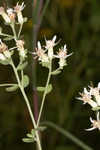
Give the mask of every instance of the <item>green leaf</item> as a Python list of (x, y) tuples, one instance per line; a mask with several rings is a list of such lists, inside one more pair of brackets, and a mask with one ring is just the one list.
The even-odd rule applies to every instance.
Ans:
[(53, 75), (57, 75), (61, 73), (61, 70), (56, 70), (51, 73)]
[(32, 129), (31, 132), (31, 133), (34, 137), (35, 133), (35, 129)]
[(8, 60), (0, 60), (0, 63), (4, 65), (6, 65), (10, 64), (10, 60), (6, 59)]
[(23, 138), (22, 141), (28, 143), (33, 143), (35, 140), (36, 139), (30, 138)]
[(26, 74), (25, 76), (24, 74), (22, 83), (24, 88), (28, 86), (29, 84), (29, 78)]
[(27, 66), (28, 62), (23, 62), (25, 63), (20, 64), (17, 66), (17, 70), (22, 70)]
[(11, 40), (14, 39), (13, 35), (12, 37), (7, 37), (2, 40), (9, 41)]
[[(49, 84), (47, 88), (46, 92), (47, 94), (51, 92), (52, 88), (52, 84)], [(44, 92), (45, 91), (45, 87), (37, 87), (37, 91), (42, 92)]]
[(27, 135), (26, 133), (27, 137), (32, 138), (33, 138), (33, 135), (28, 133)]
[(44, 87), (40, 86), (42, 87), (37, 87), (37, 91), (42, 92), (46, 91), (45, 90), (45, 87)]
[(15, 85), (14, 85), (5, 89), (7, 90), (5, 91), (9, 92), (16, 91), (17, 90), (19, 86), (17, 84)]

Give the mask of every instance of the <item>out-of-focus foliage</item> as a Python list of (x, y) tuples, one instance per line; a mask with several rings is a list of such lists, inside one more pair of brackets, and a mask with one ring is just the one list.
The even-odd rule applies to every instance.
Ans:
[[(51, 39), (52, 36), (56, 34), (58, 37), (58, 39), (61, 38), (61, 44), (67, 43), (68, 51), (74, 53), (68, 60), (68, 66), (64, 69), (63, 73), (57, 76), (53, 77), (51, 81), (53, 84), (54, 89), (52, 93), (50, 93), (46, 99), (42, 120), (47, 120), (52, 121), (69, 131), (92, 147), (96, 150), (98, 150), (100, 146), (99, 141), (100, 135), (97, 131), (87, 132), (83, 130), (89, 127), (89, 118), (91, 114), (90, 110), (88, 106), (83, 106), (80, 101), (76, 100), (76, 97), (78, 97), (78, 92), (80, 91), (92, 81), (95, 85), (100, 79), (100, 41), (100, 0), (50, 0), (50, 2), (43, 19), (39, 33), (38, 39), (42, 41), (45, 35), (47, 39)], [(5, 92), (4, 88), (0, 88), (0, 149), (13, 149), (18, 150), (25, 149), (33, 149), (33, 145), (29, 145), (22, 143), (21, 138), (26, 134), (26, 130), (30, 131), (32, 127), (31, 121), (30, 121), (27, 110), (22, 97), (19, 92), (10, 94)], [(77, 147), (73, 142), (67, 139), (55, 131), (48, 128), (42, 135), (43, 143), (43, 149), (50, 150), (77, 150), (82, 148)], [(32, 18), (31, 14), (32, 2), (28, 0), (25, 0), (26, 6), (25, 11), (25, 15), (30, 18), (25, 25), (23, 30), (23, 34), (27, 43), (26, 45), (31, 51), (32, 43)], [(0, 66), (0, 83), (6, 82), (10, 82), (14, 77), (10, 67)], [(44, 85), (46, 80), (47, 73), (45, 69), (37, 65), (37, 85)], [(26, 91), (31, 99), (31, 92), (30, 87), (26, 89)], [(28, 68), (27, 66), (26, 72), (31, 76), (30, 67), (30, 63)], [(7, 2), (13, 4), (17, 2), (9, 0), (11, 1)], [(41, 95), (39, 95), (39, 102), (41, 98)], [(32, 105), (33, 108), (33, 101), (31, 100)]]

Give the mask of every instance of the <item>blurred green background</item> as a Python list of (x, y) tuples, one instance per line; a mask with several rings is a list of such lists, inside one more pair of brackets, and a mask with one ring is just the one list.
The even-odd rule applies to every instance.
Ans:
[[(76, 99), (79, 95), (79, 91), (81, 91), (92, 81), (95, 87), (100, 80), (100, 40), (100, 0), (50, 0), (48, 6), (46, 10), (37, 34), (37, 39), (43, 41), (45, 35), (47, 39), (51, 39), (55, 35), (57, 35), (58, 39), (62, 39), (58, 46), (59, 47), (63, 44), (67, 43), (68, 51), (69, 53), (74, 52), (72, 56), (68, 60), (68, 66), (65, 67), (62, 73), (56, 76), (52, 77), (51, 81), (53, 84), (54, 90), (47, 96), (41, 122), (42, 121), (49, 121), (53, 122), (71, 133), (78, 138), (91, 147), (95, 150), (99, 150), (100, 144), (100, 134), (97, 130), (89, 132), (87, 132), (83, 129), (90, 127), (89, 117), (93, 115), (91, 108), (87, 105), (83, 106), (81, 102)], [(31, 150), (35, 149), (34, 144), (27, 144), (22, 142), (21, 139), (25, 136), (27, 132), (30, 132), (32, 125), (26, 106), (20, 91), (15, 92), (11, 93), (7, 93), (4, 88), (0, 88), (0, 150), (4, 149), (5, 150), (9, 149), (12, 150), (25, 150), (29, 149)], [(42, 134), (42, 140), (43, 150), (82, 150), (82, 148), (55, 130), (48, 127)], [(37, 22), (32, 21), (32, 16), (34, 20), (33, 9), (33, 0), (24, 0), (26, 6), (24, 10), (24, 16), (28, 17), (28, 22), (24, 25), (22, 33), (26, 42), (26, 46), (31, 52), (33, 47), (33, 36), (35, 35), (34, 30)], [(14, 79), (14, 75), (11, 68), (12, 67), (0, 65), (0, 83), (12, 82)], [(43, 69), (38, 63), (35, 69), (32, 71), (36, 73), (36, 85), (45, 85), (47, 75), (47, 71), (44, 67)], [(8, 7), (15, 6), (17, 0), (1, 0), (0, 5), (7, 5)], [(34, 107), (32, 97), (32, 90), (31, 85), (26, 89), (33, 111)], [(31, 57), (29, 54), (29, 64), (25, 71), (32, 79), (31, 70), (31, 63), (30, 59)], [(40, 105), (41, 102), (41, 96), (43, 95), (38, 94), (38, 99)], [(3, 29), (8, 33), (8, 27)], [(42, 7), (45, 6), (46, 0), (45, 0)], [(2, 26), (2, 21), (0, 21), (0, 25)], [(18, 57), (15, 57), (16, 62)], [(36, 21), (39, 21), (39, 17), (37, 19)]]

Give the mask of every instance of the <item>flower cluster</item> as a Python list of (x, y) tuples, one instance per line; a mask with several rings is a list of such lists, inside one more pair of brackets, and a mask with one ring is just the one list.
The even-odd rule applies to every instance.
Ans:
[(8, 50), (8, 48), (6, 44), (2, 42), (1, 38), (0, 41), (0, 61), (4, 61), (10, 58), (11, 58), (11, 54)]
[(86, 104), (87, 103), (93, 108), (100, 106), (100, 82), (99, 82), (97, 87), (95, 87), (89, 86), (89, 87), (88, 91), (85, 87), (83, 93), (78, 93), (82, 96), (77, 98), (82, 101), (83, 101), (83, 104)]
[(64, 47), (63, 47), (58, 50), (60, 51), (55, 54), (54, 51), (54, 46), (55, 46), (57, 45), (56, 40), (56, 36), (55, 36), (51, 39), (53, 40), (46, 40), (45, 38), (46, 45), (42, 47), (40, 41), (38, 41), (37, 45), (36, 52), (34, 52), (34, 53), (38, 59), (42, 64), (44, 63), (48, 63), (52, 60), (56, 58), (60, 59), (59, 60), (58, 62), (59, 66), (60, 69), (64, 69), (63, 68), (66, 64), (66, 58), (72, 55), (72, 52), (71, 54), (67, 54), (67, 49), (65, 44)]
[[(21, 62), (20, 63), (24, 62), (24, 61), (27, 56), (27, 51), (24, 47), (24, 41), (19, 39), (22, 29), (23, 24), (26, 20), (27, 19), (23, 17), (22, 12), (22, 11), (24, 8), (25, 7), (24, 2), (23, 2), (20, 6), (18, 2), (15, 7), (11, 8), (9, 8), (6, 10), (5, 11), (4, 7), (0, 7), (0, 14), (4, 20), (7, 26), (8, 24), (12, 30), (13, 35), (11, 35), (3, 33), (2, 29), (0, 27), (0, 35), (6, 38), (3, 39), (7, 41), (8, 39), (9, 41), (12, 40), (14, 40), (16, 45), (15, 47), (8, 49), (7, 45), (0, 40), (0, 63), (3, 64), (10, 64), (11, 56), (12, 55), (14, 51), (12, 50), (17, 49), (19, 54), (20, 60)], [(16, 27), (18, 24), (19, 28), (17, 32), (16, 30)], [(17, 22), (16, 20), (17, 17)]]
[(25, 7), (24, 2), (23, 2), (20, 6), (18, 2), (17, 5), (13, 8), (9, 8), (6, 10), (5, 11), (4, 7), (0, 7), (0, 14), (3, 18), (6, 24), (11, 24), (15, 22), (15, 19), (17, 15), (18, 21), (19, 24), (23, 24), (26, 20), (27, 19), (23, 17), (22, 12), (22, 11), (24, 8)]
[[(83, 101), (83, 104), (87, 104), (86, 103), (90, 105), (91, 106), (93, 111), (99, 111), (100, 110), (100, 82), (99, 82), (97, 87), (95, 87), (89, 86), (88, 89), (84, 88), (83, 93), (79, 93), (81, 97), (76, 98), (80, 100)], [(97, 128), (100, 130), (100, 123), (99, 116), (99, 112), (97, 114), (97, 120), (93, 120), (90, 116), (90, 120), (92, 124), (92, 128), (86, 130), (89, 131), (90, 131)]]

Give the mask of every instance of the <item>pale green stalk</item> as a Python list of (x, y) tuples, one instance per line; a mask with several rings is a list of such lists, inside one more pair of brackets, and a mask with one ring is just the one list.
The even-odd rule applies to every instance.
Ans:
[(9, 25), (11, 26), (14, 36), (15, 42), (17, 39), (17, 37), (14, 24)]
[(18, 38), (19, 38), (22, 30), (23, 24), (21, 24), (19, 30), (18, 34)]
[(8, 34), (2, 33), (0, 33), (1, 36), (5, 36), (10, 38), (14, 36)]
[[(13, 62), (14, 61), (11, 61), (11, 65), (15, 74), (19, 87), (23, 96), (25, 101), (30, 115), (34, 128), (37, 129), (37, 127), (33, 114), (30, 106), (29, 101), (24, 90), (23, 86), (21, 85), (21, 81), (20, 81), (18, 73), (16, 68)], [(38, 131), (35, 132), (36, 136), (36, 140), (37, 144), (39, 150), (42, 150), (40, 141)]]
[(13, 86), (18, 84), (0, 84), (0, 87), (9, 86)]
[(41, 117), (42, 113), (45, 100), (47, 92), (47, 90), (51, 76), (52, 70), (52, 60), (50, 60), (50, 63), (48, 76), (46, 84), (45, 89), (42, 100), (41, 104), (38, 118), (37, 122), (37, 126), (38, 128), (39, 124)]

